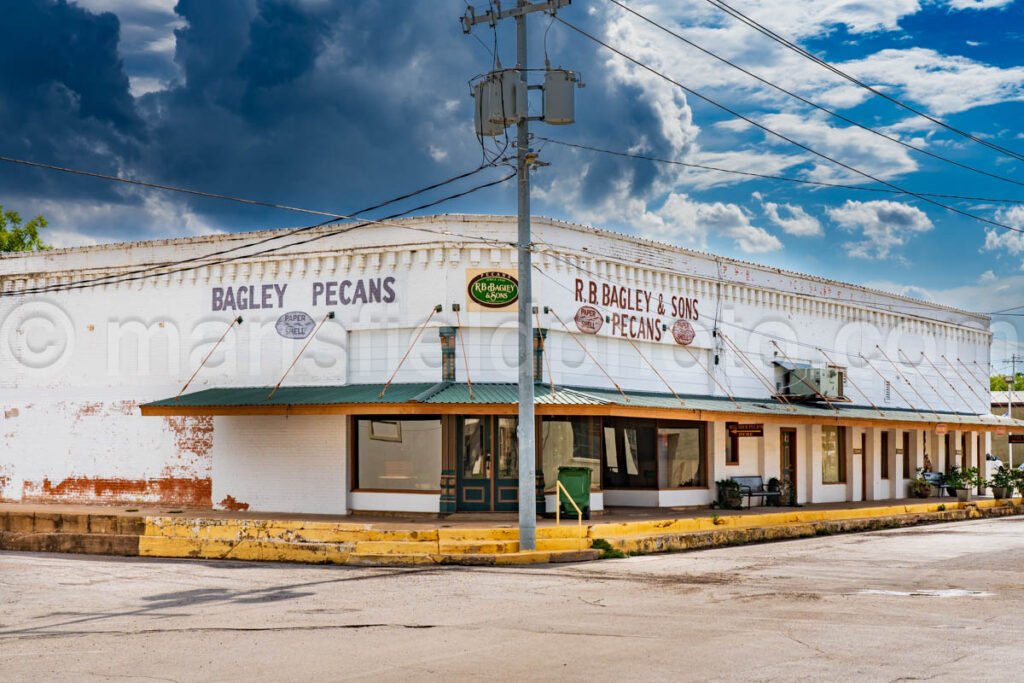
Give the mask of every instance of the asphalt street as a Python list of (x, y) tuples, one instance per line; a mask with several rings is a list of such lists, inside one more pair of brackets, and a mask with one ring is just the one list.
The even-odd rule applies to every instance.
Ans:
[(948, 681), (1013, 680), (1024, 667), (1024, 575), (1024, 518), (1010, 518), (589, 563), (518, 568), (358, 568), (0, 553), (0, 681), (503, 680), (597, 681), (624, 680)]

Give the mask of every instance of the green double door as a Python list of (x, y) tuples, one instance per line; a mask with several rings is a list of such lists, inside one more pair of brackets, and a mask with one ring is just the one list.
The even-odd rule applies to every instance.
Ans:
[(458, 490), (456, 507), (457, 511), (518, 511), (518, 451), (517, 418), (495, 416), (461, 417), (458, 423)]

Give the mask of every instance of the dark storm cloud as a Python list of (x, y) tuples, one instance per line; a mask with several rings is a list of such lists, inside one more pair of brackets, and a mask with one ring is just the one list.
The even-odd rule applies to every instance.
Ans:
[[(93, 14), (63, 0), (52, 1), (30, 0), (5, 3), (5, 12), (0, 27), (0, 146), (5, 154), (61, 163), (72, 163), (108, 172), (115, 171), (124, 161), (133, 158), (146, 129), (138, 114), (118, 52), (119, 20), (113, 13)], [(5, 194), (17, 191), (31, 191), (36, 193), (75, 194), (77, 186), (44, 173), (5, 168), (0, 169), (0, 183)], [(111, 197), (109, 189), (99, 191), (102, 196)]]
[[(16, 21), (0, 24), (0, 56), (19, 68), (0, 71), (0, 147), (9, 154), (108, 172), (115, 171), (167, 183), (330, 210), (347, 211), (471, 168), (480, 161), (480, 150), (473, 133), (467, 78), (490, 68), (491, 58), (477, 42), (462, 35), (456, 20), (466, 6), (459, 0), (353, 2), (337, 0), (179, 0), (176, 6), (175, 78), (167, 89), (133, 98), (118, 52), (119, 22), (114, 14), (95, 14), (60, 0), (27, 0), (15, 4)], [(579, 124), (565, 129), (536, 125), (536, 133), (618, 148), (644, 138), (661, 144), (655, 114), (636, 91), (607, 83), (602, 55), (555, 25), (546, 38), (554, 63), (571, 54), (565, 66), (584, 72), (589, 87), (579, 93)], [(547, 173), (574, 173), (586, 162), (585, 199), (600, 199), (624, 173), (629, 173), (637, 193), (649, 188), (657, 168), (609, 157), (591, 157), (548, 145), (543, 154), (556, 164)], [(141, 196), (92, 181), (3, 169), (4, 185), (17, 174), (21, 195), (52, 198), (85, 197), (139, 206)], [(178, 199), (218, 228), (237, 229), (296, 223), (296, 217), (204, 200)], [(514, 209), (514, 191), (507, 188), (469, 199), (447, 210), (498, 212)], [(535, 18), (531, 44), (536, 66), (542, 61), (545, 21)], [(499, 34), (500, 55), (505, 64), (513, 64), (511, 24)], [(141, 50), (142, 34), (133, 28), (133, 54)], [(583, 24), (600, 21), (579, 11), (573, 18)], [(140, 226), (127, 223), (110, 229), (140, 233)], [(537, 209), (558, 215), (561, 207), (540, 205)], [(490, 30), (481, 26), (479, 36), (490, 46)], [(173, 235), (174, 225), (156, 227)], [(132, 27), (145, 19), (132, 14)]]
[[(446, 12), (435, 3), (386, 2), (382, 3), (303, 2), (271, 0), (211, 3), (200, 0), (181, 0), (175, 9), (187, 25), (178, 31), (176, 59), (184, 77), (179, 86), (140, 98), (156, 142), (147, 149), (146, 166), (169, 180), (250, 196), (266, 197), (344, 212), (474, 165), (480, 156), (470, 128), (471, 115), (465, 82), (473, 62), (472, 47), (455, 29), (456, 4)], [(194, 205), (241, 228), (252, 214), (229, 206)], [(443, 156), (439, 163), (431, 155), (431, 148)]]

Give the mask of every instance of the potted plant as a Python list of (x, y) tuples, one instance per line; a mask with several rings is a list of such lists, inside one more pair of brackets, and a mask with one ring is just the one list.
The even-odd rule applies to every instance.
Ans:
[(954, 466), (946, 476), (946, 486), (950, 489), (955, 490), (957, 498), (959, 502), (966, 502), (970, 500), (971, 492), (972, 488), (980, 485), (983, 481), (979, 474), (978, 469), (974, 467), (962, 469)]
[(911, 497), (923, 499), (930, 497), (932, 490), (932, 485), (930, 481), (925, 478), (919, 473), (916, 477), (909, 482), (908, 490)]
[(1011, 497), (1016, 483), (1016, 478), (1013, 471), (1001, 465), (993, 475), (989, 484), (996, 499), (1001, 499)]
[(717, 490), (717, 504), (719, 508), (726, 509), (742, 509), (742, 494), (740, 486), (734, 479), (725, 479), (716, 482)]
[(770, 492), (779, 493), (779, 496), (774, 496), (768, 499), (770, 505), (774, 506), (778, 506), (782, 505), (782, 501), (783, 495), (781, 483), (779, 479), (775, 477), (771, 477), (766, 484), (767, 491)]

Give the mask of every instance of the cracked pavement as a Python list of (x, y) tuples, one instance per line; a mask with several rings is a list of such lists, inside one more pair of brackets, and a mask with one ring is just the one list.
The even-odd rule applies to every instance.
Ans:
[(175, 681), (484, 679), (497, 680), (667, 680), (820, 681), (1001, 680), (1024, 664), (1017, 636), (1024, 625), (1024, 518), (1008, 518), (571, 565), (513, 568), (435, 567), (395, 569), (0, 553), (0, 679), (7, 681)]

